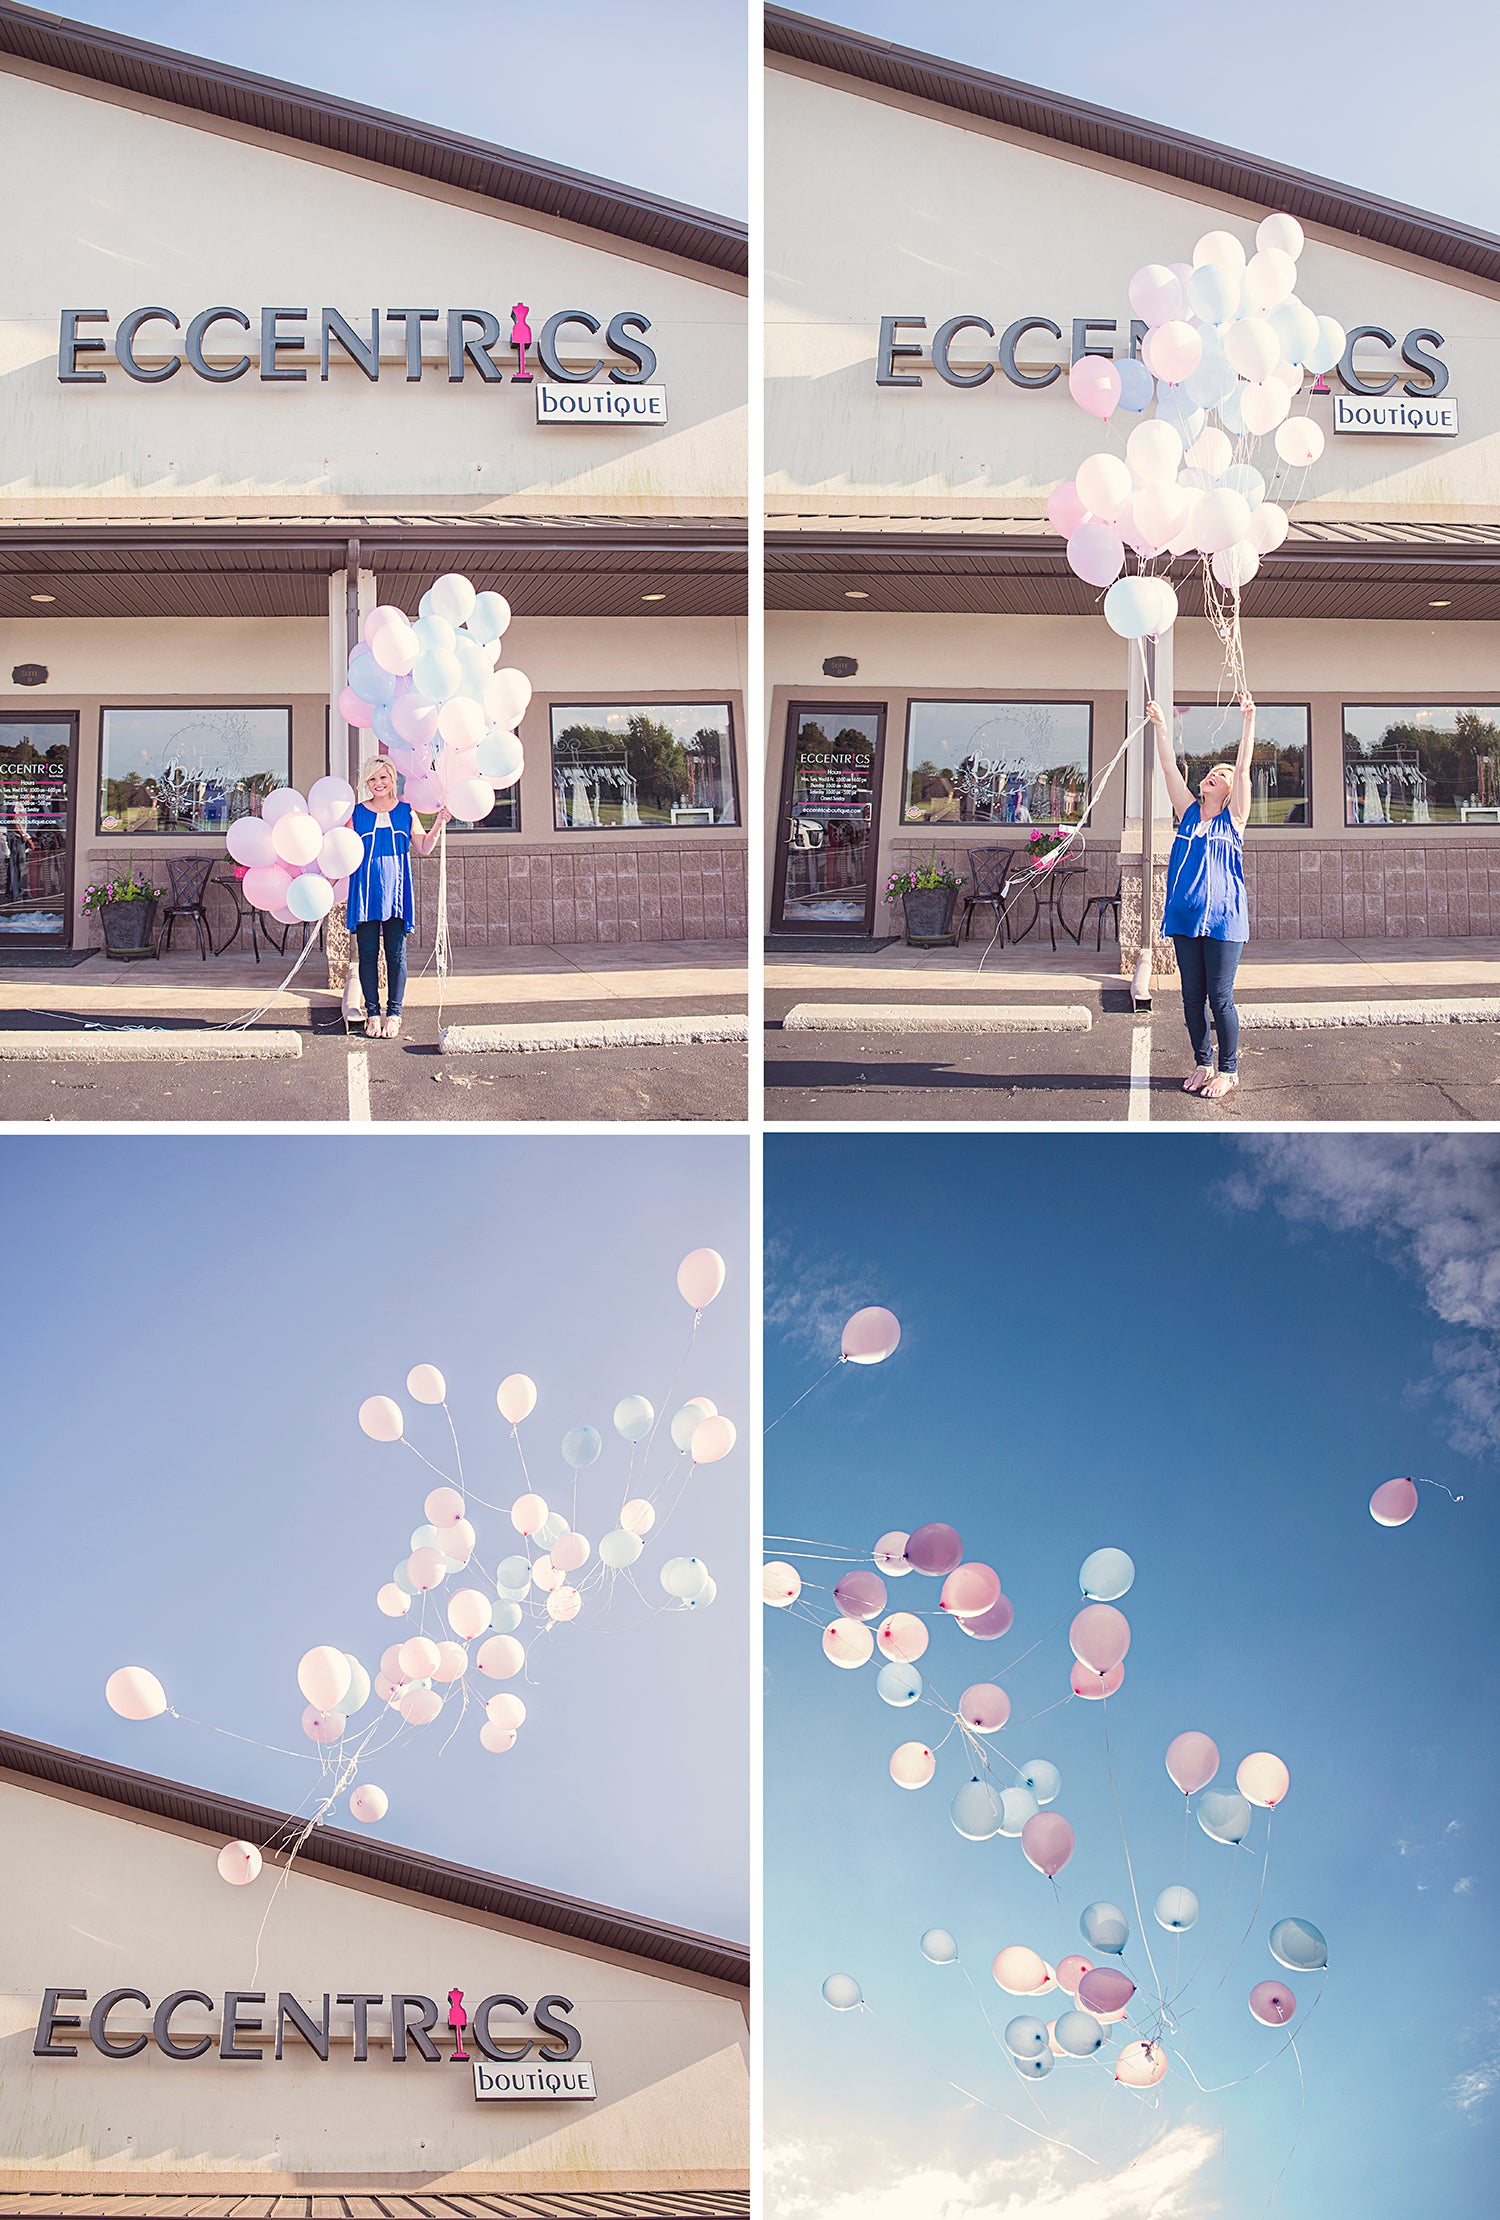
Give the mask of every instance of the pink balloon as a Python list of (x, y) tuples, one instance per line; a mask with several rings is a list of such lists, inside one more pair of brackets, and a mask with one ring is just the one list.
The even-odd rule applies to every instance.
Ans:
[(324, 1710), (309, 1703), (302, 1716), (302, 1730), (308, 1738), (320, 1744), (336, 1742), (346, 1730), (347, 1715), (331, 1710)]
[(1168, 2068), (1166, 2049), (1157, 2042), (1135, 2041), (1124, 2047), (1116, 2063), (1115, 2081), (1123, 2085), (1142, 2088), (1155, 2086), (1164, 2078)]
[(1375, 1522), (1387, 1528), (1404, 1525), (1414, 1514), (1418, 1506), (1418, 1492), (1414, 1480), (1402, 1477), (1390, 1480), (1376, 1488), (1370, 1499), (1370, 1513)]
[(845, 1615), (856, 1620), (868, 1620), (879, 1616), (885, 1609), (887, 1598), (886, 1584), (874, 1573), (858, 1570), (846, 1574), (836, 1583), (833, 1593), (836, 1604)]
[[(1135, 1992), (1135, 1985), (1123, 1971), (1116, 1967), (1094, 1966), (1080, 1978), (1076, 1994), (1080, 2005), (1085, 2010), (1107, 2013), (1114, 2013), (1126, 2008)], [(1042, 1818), (1050, 1815), (1038, 1814)]]
[(1069, 1632), (1070, 1645), (1076, 1658), (1097, 1673), (1104, 1674), (1122, 1662), (1130, 1647), (1131, 1631), (1124, 1614), (1110, 1604), (1096, 1603), (1084, 1607), (1073, 1619)]
[(365, 730), (373, 725), (375, 710), (373, 705), (366, 702), (349, 687), (345, 686), (338, 695), (337, 708), (346, 725)]
[(906, 1561), (918, 1572), (934, 1577), (944, 1576), (953, 1571), (963, 1560), (963, 1546), (961, 1538), (952, 1527), (939, 1523), (931, 1523), (916, 1528), (908, 1538), (905, 1551)]
[(1089, 514), (1072, 481), (1066, 481), (1054, 488), (1047, 502), (1047, 516), (1054, 529), (1065, 539), (1069, 539), (1086, 520)]
[(1072, 397), (1086, 412), (1102, 421), (1107, 421), (1119, 404), (1122, 388), (1119, 371), (1111, 358), (1094, 355), (1082, 355), (1074, 362), (1069, 370), (1068, 383)]
[(894, 1530), (881, 1536), (877, 1542), (872, 1553), (876, 1565), (883, 1571), (898, 1577), (908, 1574), (912, 1569), (905, 1557), (905, 1546), (909, 1537), (905, 1532)]
[(725, 1284), (726, 1270), (724, 1259), (711, 1248), (701, 1248), (689, 1253), (679, 1265), (676, 1277), (679, 1293), (694, 1311), (702, 1311), (715, 1300)]
[(1166, 1769), (1174, 1783), (1186, 1796), (1207, 1786), (1217, 1772), (1221, 1756), (1217, 1746), (1207, 1735), (1197, 1731), (1184, 1731), (1171, 1741), (1165, 1754)]
[(1074, 1694), (1089, 1700), (1101, 1700), (1115, 1694), (1124, 1682), (1124, 1664), (1117, 1665), (1101, 1675), (1082, 1663), (1075, 1663), (1070, 1674), (1070, 1684)]
[(960, 1619), (977, 1617), (991, 1610), (1002, 1599), (1000, 1576), (989, 1566), (974, 1562), (960, 1564), (946, 1579), (940, 1594), (940, 1608)]
[(911, 1613), (895, 1612), (883, 1621), (875, 1638), (882, 1656), (889, 1661), (913, 1663), (925, 1653), (929, 1640), (928, 1631), (922, 1620)]
[(1249, 1993), (1249, 2008), (1253, 2017), (1262, 2024), (1271, 2027), (1285, 2026), (1294, 2016), (1297, 2008), (1294, 1993), (1284, 1984), (1274, 1980), (1257, 1983)]
[(283, 907), (294, 874), (280, 864), (253, 867), (247, 871), (242, 885), (245, 898), (253, 907), (269, 910)]
[(1058, 1962), (1056, 1973), (1059, 1986), (1067, 1993), (1076, 1997), (1079, 1984), (1083, 1977), (1092, 1970), (1092, 1962), (1079, 1955), (1068, 1955)]
[(975, 1732), (994, 1733), (1004, 1726), (1010, 1715), (1011, 1703), (1008, 1694), (995, 1684), (979, 1683), (968, 1688), (960, 1699), (958, 1714), (961, 1721)]
[(390, 705), (390, 720), (392, 728), (406, 745), (418, 748), (430, 748), (437, 737), (438, 708), (424, 697), (413, 693), (399, 698)]
[(447, 1562), (445, 1554), (436, 1548), (426, 1546), (411, 1552), (406, 1565), (407, 1575), (417, 1592), (425, 1592), (438, 1586), (446, 1574)]
[(1240, 1792), (1250, 1803), (1272, 1810), (1283, 1801), (1289, 1789), (1289, 1772), (1284, 1762), (1275, 1754), (1257, 1751), (1244, 1758), (1237, 1769), (1236, 1784)]
[(844, 1360), (861, 1364), (872, 1364), (882, 1361), (892, 1353), (900, 1342), (901, 1326), (892, 1312), (879, 1306), (869, 1306), (858, 1311), (846, 1322), (841, 1339), (841, 1352)]
[(369, 644), (376, 664), (391, 675), (404, 677), (409, 674), (420, 652), (420, 644), (413, 629), (400, 612), (391, 612), (392, 619)]
[(1023, 1852), (1034, 1868), (1051, 1879), (1067, 1864), (1073, 1853), (1075, 1842), (1073, 1829), (1065, 1818), (1053, 1811), (1039, 1811), (1025, 1823), (1020, 1837)]
[(271, 829), (259, 816), (245, 816), (234, 821), (227, 830), (226, 843), (228, 853), (235, 861), (248, 867), (274, 866), (277, 860)]
[(995, 1640), (1007, 1633), (1014, 1621), (1014, 1604), (1002, 1594), (987, 1611), (972, 1617), (958, 1619), (956, 1622), (963, 1633), (979, 1640)]
[(1119, 576), (1124, 566), (1125, 550), (1122, 536), (1110, 525), (1089, 517), (1068, 536), (1066, 554), (1070, 569), (1084, 581), (1097, 587), (1107, 587)]
[(935, 1753), (924, 1744), (913, 1741), (899, 1746), (890, 1759), (889, 1769), (892, 1780), (899, 1786), (909, 1790), (914, 1790), (924, 1786), (932, 1779), (936, 1765)]
[(428, 772), (406, 780), (404, 798), (412, 808), (425, 813), (434, 812), (442, 807), (444, 798), (442, 784), (434, 773)]
[(452, 1487), (444, 1486), (432, 1489), (425, 1498), (423, 1507), (428, 1522), (439, 1528), (453, 1525), (464, 1516), (465, 1506), (464, 1497)]
[(1002, 1948), (993, 1962), (992, 1973), (997, 1984), (1010, 1995), (1038, 1995), (1050, 1985), (1047, 1963), (1029, 1946), (1011, 1945)]

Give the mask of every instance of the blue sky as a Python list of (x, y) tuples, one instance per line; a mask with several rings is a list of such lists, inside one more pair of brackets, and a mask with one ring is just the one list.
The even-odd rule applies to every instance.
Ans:
[(438, 125), (732, 217), (746, 216), (748, 38), (744, 0), (636, 0), (624, 7), (601, 0), (567, 0), (566, 6), (537, 6), (533, 0), (451, 0), (428, 12), (398, 0), (249, 0), (233, 8), (205, 8), (202, 0), (81, 0), (69, 12), (79, 20)]
[(987, 0), (845, 0), (807, 11), (890, 40), (1176, 128), (1492, 231), (1500, 227), (1493, 144), (1493, 85), (1500, 44), (1494, 9), (1484, 0), (1461, 0), (1426, 18), (1396, 0), (1368, 0), (1358, 8), (1309, 9), (1297, 0), (1263, 0), (1253, 11), (1222, 19), (1172, 0), (1136, 0), (1127, 9), (1095, 0), (1046, 7), (998, 6)]
[[(493, 1394), (512, 1370), (535, 1378), (540, 1402), (520, 1432), (535, 1486), (565, 1509), (561, 1436), (582, 1420), (606, 1435), (604, 1455), (583, 1477), (576, 1525), (596, 1542), (618, 1515), (630, 1452), (610, 1428), (615, 1401), (638, 1390), (660, 1405), (688, 1344), (693, 1318), (674, 1285), (678, 1261), (692, 1247), (718, 1248), (729, 1268), (668, 1406), (705, 1393), (738, 1422), (741, 1439), (727, 1460), (701, 1470), (638, 1562), (644, 1601), (626, 1591), (540, 1642), (518, 1746), (505, 1756), (483, 1752), (473, 1711), (444, 1751), (445, 1723), (416, 1732), (368, 1771), (390, 1794), (387, 1839), (691, 1927), (741, 1939), (747, 1932), (747, 1145), (718, 1137), (193, 1137), (9, 1138), (4, 1144), (8, 1270), (1, 1372), (8, 1420), (3, 1501), (13, 1563), (4, 1718), (14, 1732), (287, 1809), (318, 1783), (314, 1764), (256, 1744), (306, 1752), (295, 1669), (306, 1648), (328, 1640), (374, 1665), (399, 1628), (373, 1605), (439, 1480), (404, 1448), (370, 1443), (355, 1422), (365, 1396), (388, 1392), (406, 1405), (409, 1438), (446, 1465), (443, 1413), (410, 1403), (403, 1381), (415, 1362), (444, 1370), (472, 1491), (507, 1506), (524, 1485)], [(104, 1679), (125, 1662), (153, 1668), (178, 1711), (252, 1739), (244, 1742), (169, 1718), (130, 1725), (106, 1708)], [(708, 1611), (661, 1610), (660, 1563), (676, 1553), (705, 1558), (720, 1592)], [(475, 1516), (484, 1564), (521, 1547), (503, 1516)]]
[[(1017, 1621), (995, 1645), (938, 1624), (923, 1668), (949, 1701), (1046, 1637), (1006, 1680), (1018, 1723), (1066, 1694), (1078, 1564), (1099, 1545), (1124, 1547), (1137, 1562), (1125, 1687), (1108, 1709), (1114, 1771), (1142, 1900), (1180, 1876), (1184, 1812), (1162, 1766), (1167, 1740), (1188, 1727), (1214, 1735), (1227, 1785), (1242, 1754), (1269, 1748), (1291, 1767), (1258, 1922), (1220, 1989), (1213, 1987), (1250, 1919), (1267, 1821), (1262, 1812), (1179, 2048), (1210, 2087), (1252, 2072), (1277, 2046), (1245, 2007), (1250, 1984), (1277, 1972), (1264, 1941), (1274, 1919), (1304, 1915), (1327, 1932), (1333, 1972), (1303, 2041), (1307, 2114), (1274, 2209), (1284, 2220), (1439, 2211), (1461, 2220), (1492, 2210), (1500, 2084), (1493, 1633), (1500, 1536), (1495, 1467), (1500, 1440), (1500, 1145), (1494, 1136), (1045, 1137), (775, 1137), (767, 1144), (767, 1411), (774, 1419), (830, 1362), (842, 1317), (867, 1301), (895, 1309), (904, 1340), (883, 1367), (842, 1367), (767, 1436), (766, 1528), (865, 1549), (884, 1531), (945, 1519), (1000, 1573)], [(1026, 2090), (999, 2058), (960, 1973), (925, 1963), (917, 1939), (932, 1924), (952, 1929), (997, 2028), (1015, 2013), (988, 1971), (1004, 1943), (1084, 1951), (1077, 1913), (1096, 1897), (1132, 1905), (1096, 1705), (1074, 1702), (994, 1738), (1014, 1765), (1052, 1758), (1078, 1846), (1059, 1883), (1064, 1917), (1014, 1841), (966, 1842), (950, 1826), (948, 1800), (970, 1774), (951, 1743), (929, 1788), (905, 1794), (886, 1771), (898, 1743), (942, 1731), (938, 1714), (883, 1705), (870, 1668), (843, 1673), (823, 1660), (816, 1624), (766, 1612), (767, 2137), (774, 2153), (770, 2213), (847, 2220), (935, 2220), (940, 2212), (1089, 2220), (1160, 2213), (1258, 2220), (1298, 2128), (1297, 2070), (1289, 2053), (1244, 2086), (1205, 2100), (1176, 2067), (1151, 2106), (1083, 2067)], [(1445, 1480), (1463, 1505), (1428, 1489), (1408, 1528), (1379, 1530), (1365, 1508), (1372, 1488), (1399, 1472)], [(1208, 1942), (1235, 1857), (1192, 1825), (1186, 1859)], [(818, 1991), (835, 1969), (861, 1980), (871, 2014), (834, 2015)], [(893, 1607), (935, 1609), (937, 1586), (914, 1575), (890, 1585)], [(1077, 2147), (1092, 2165), (1006, 2123), (1004, 2113)], [(805, 1573), (832, 1587), (839, 1562)], [(1293, 1980), (1305, 2011), (1317, 1984)]]

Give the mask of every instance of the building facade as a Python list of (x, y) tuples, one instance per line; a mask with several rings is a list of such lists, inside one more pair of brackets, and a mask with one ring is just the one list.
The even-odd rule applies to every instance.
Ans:
[[(354, 771), (371, 738), (345, 728), (335, 706), (351, 637), (377, 600), (408, 610), (441, 573), (459, 570), (512, 604), (503, 657), (532, 679), (523, 776), (483, 826), (449, 832), (449, 919), (455, 945), (718, 938), (745, 929), (745, 242), (743, 226), (480, 143), (3, 3), (0, 7), (0, 114), (14, 175), (0, 345), (4, 352), (7, 462), (0, 485), (0, 931), (7, 943), (86, 944), (82, 889), (128, 862), (160, 880), (173, 860), (224, 855), (223, 831), (268, 786)], [(419, 932), (431, 933), (436, 864), (423, 867)], [(235, 921), (231, 891), (210, 888), (216, 930)]]
[(683, 2214), (748, 2212), (747, 1952), (738, 1946), (330, 1829), (316, 1829), (289, 1867), (271, 1852), (252, 1887), (226, 1887), (215, 1866), (226, 1839), (284, 1843), (299, 1821), (51, 1747), (0, 1736), (0, 1857), (9, 1930), (0, 2035), (0, 2210), (56, 2212), (59, 2199), (109, 2199), (113, 2213), (272, 2211), (275, 2197), (328, 2196), (327, 2211), (377, 2211), (388, 2196), (406, 2213)]
[[(1500, 239), (774, 7), (767, 10), (767, 927), (773, 937), (887, 933), (879, 898), (889, 871), (937, 854), (973, 880), (973, 857), (1072, 821), (1144, 705), (1139, 656), (1105, 626), (1098, 594), (1069, 571), (1046, 501), (1091, 449), (1112, 442), (1069, 398), (1066, 369), (1081, 353), (1134, 351), (1126, 280), (1146, 260), (1190, 257), (1201, 233), (1226, 226), (1247, 242), (1270, 210), (1295, 213), (1308, 235), (1300, 267), (1308, 297), (1358, 337), (1309, 403), (1327, 445), (1293, 510), (1290, 537), (1243, 592), (1244, 656), (1261, 712), (1246, 860), (1253, 933), (1263, 938), (1485, 934), (1500, 930)], [(1221, 647), (1191, 576), (1154, 673), (1190, 777), (1235, 748), (1239, 723), (1224, 688)], [(1070, 928), (1090, 895), (1125, 887), (1125, 959), (1131, 957), (1131, 861), (1143, 848), (1135, 750), (1088, 821), (1086, 873), (1059, 898)]]

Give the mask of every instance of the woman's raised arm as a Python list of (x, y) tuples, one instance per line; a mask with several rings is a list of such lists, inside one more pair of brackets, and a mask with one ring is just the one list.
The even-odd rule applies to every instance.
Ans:
[(1147, 718), (1154, 730), (1158, 761), (1166, 783), (1174, 815), (1179, 821), (1191, 803), (1193, 797), (1178, 767), (1168, 731), (1165, 714), (1156, 700), (1149, 700), (1146, 709)]
[(1248, 822), (1251, 806), (1250, 774), (1256, 735), (1256, 706), (1248, 691), (1240, 696), (1242, 730), (1236, 757), (1229, 806), (1232, 820), (1242, 834)]
[(439, 810), (430, 828), (424, 832), (421, 827), (421, 822), (414, 808), (412, 812), (412, 843), (418, 853), (424, 857), (430, 854), (436, 845), (443, 826), (451, 819), (451, 813), (445, 805)]

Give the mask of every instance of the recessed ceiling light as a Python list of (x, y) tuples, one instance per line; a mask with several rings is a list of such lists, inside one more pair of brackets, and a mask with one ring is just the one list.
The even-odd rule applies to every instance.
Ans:
[(38, 592), (31, 594), (30, 598), (33, 602), (46, 604), (55, 602), (56, 596), (50, 593)]
[(1435, 608), (1451, 606), (1451, 599), (1438, 599), (1429, 601), (1428, 606)]
[(866, 599), (870, 596), (867, 591), (856, 589), (845, 589), (844, 598), (857, 599)]
[(658, 602), (663, 601), (666, 597), (664, 593), (657, 592), (644, 594), (641, 597), (644, 602)]

